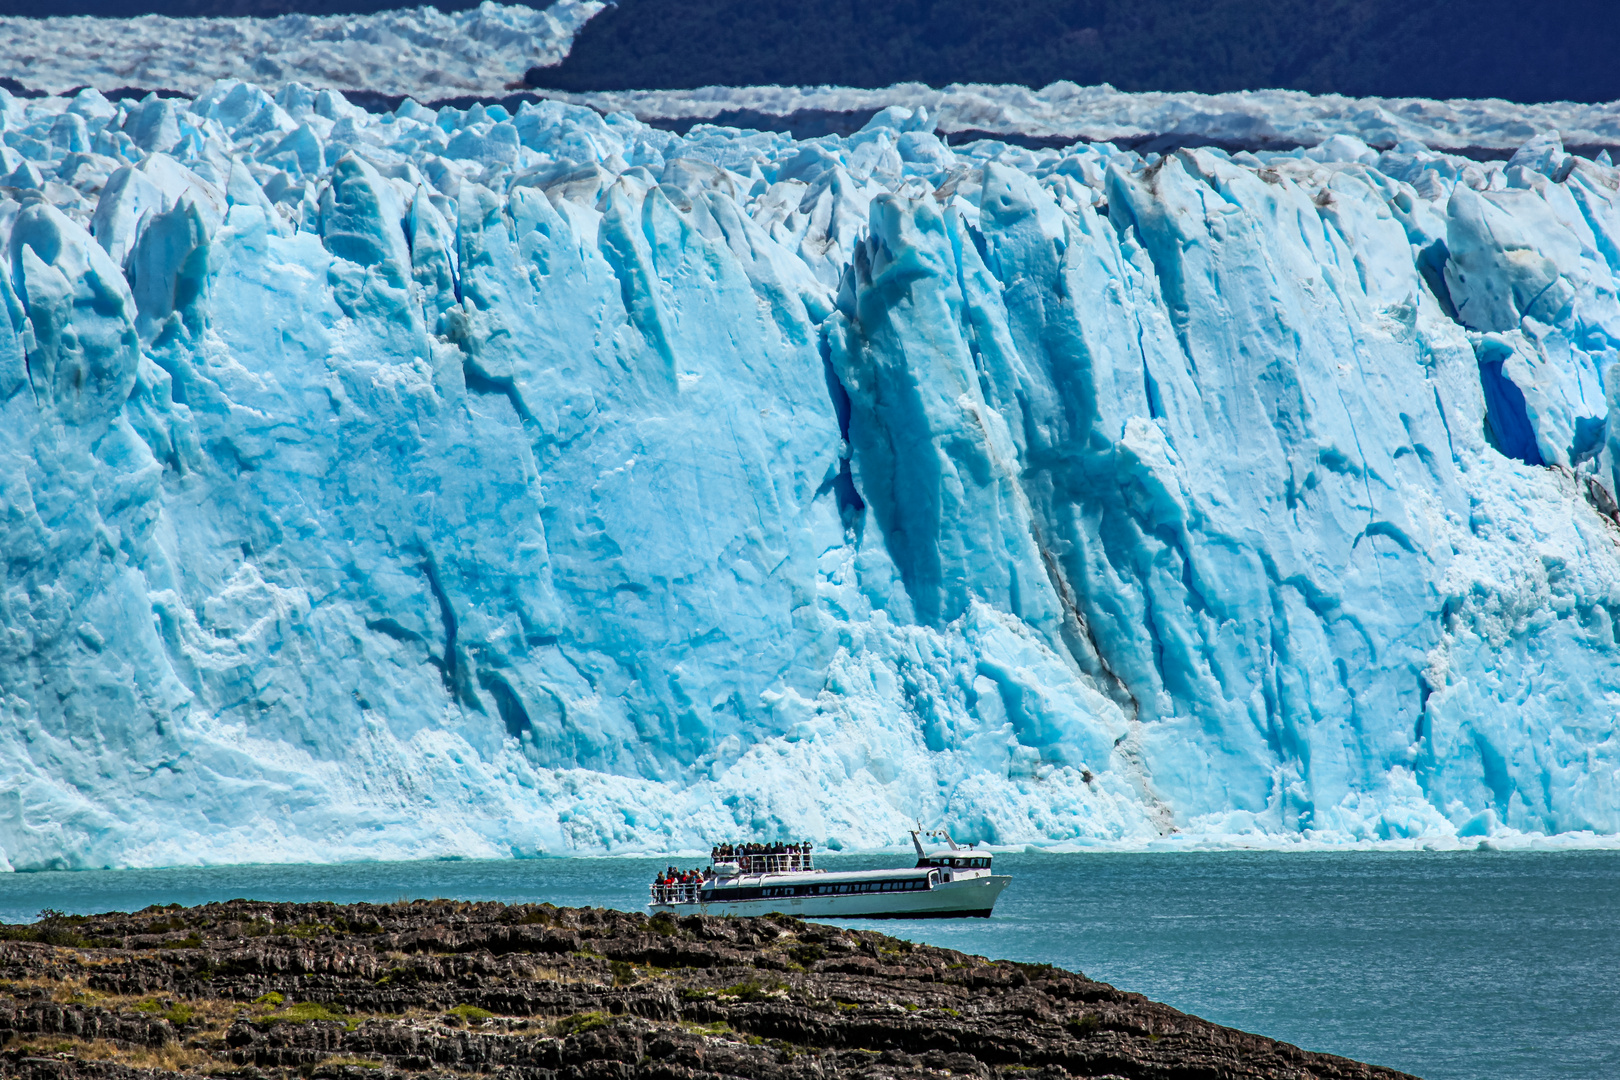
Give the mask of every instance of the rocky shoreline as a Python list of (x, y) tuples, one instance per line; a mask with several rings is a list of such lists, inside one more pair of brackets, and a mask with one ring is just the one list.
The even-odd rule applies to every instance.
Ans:
[(1182, 1080), (1399, 1078), (1403, 1074), (1224, 1028), (1063, 969), (999, 961), (794, 919), (655, 918), (609, 910), (437, 901), (378, 905), (231, 903), (86, 917), (53, 916), (27, 926), (0, 926), (0, 1076), (37, 1080), (151, 1080), (176, 1076), (377, 1080), (475, 1075), (514, 1080), (819, 1080), (830, 1077), (1050, 1080), (1071, 1076)]

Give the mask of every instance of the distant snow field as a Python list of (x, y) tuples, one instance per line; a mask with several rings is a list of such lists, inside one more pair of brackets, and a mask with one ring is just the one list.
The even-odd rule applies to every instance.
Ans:
[(272, 18), (174, 18), (152, 15), (123, 19), (68, 17), (44, 19), (0, 17), (0, 54), (5, 72), (31, 88), (56, 93), (86, 85), (103, 90), (132, 87), (200, 94), (217, 78), (240, 78), (265, 82), (300, 81), (318, 88), (364, 89), (427, 100), (469, 94), (501, 94), (531, 66), (554, 64), (564, 59), (579, 28), (605, 5), (595, 0), (558, 0), (545, 10), (486, 2), (474, 9), (446, 14), (429, 5), (365, 15), (317, 16), (295, 14)]
[[(316, 89), (365, 90), (430, 103), (450, 97), (508, 95), (530, 67), (554, 65), (565, 58), (579, 29), (606, 5), (595, 0), (560, 0), (544, 10), (486, 2), (476, 9), (444, 15), (431, 6), (351, 16), (205, 19), (0, 18), (0, 53), (8, 73), (31, 88), (57, 93), (86, 85), (105, 90), (129, 87), (201, 94), (219, 77), (273, 84), (296, 81)], [(1350, 134), (1375, 147), (1415, 141), (1437, 148), (1513, 149), (1542, 131), (1555, 130), (1572, 146), (1620, 146), (1620, 103), (1523, 105), (1502, 101), (1443, 101), (1320, 96), (1277, 90), (1224, 94), (1138, 93), (1060, 82), (1039, 90), (1016, 86), (952, 85), (939, 90), (915, 83), (874, 90), (828, 87), (713, 87), (695, 90), (542, 95), (606, 111), (626, 110), (640, 118), (707, 119), (738, 109), (785, 116), (799, 110), (872, 111), (891, 105), (929, 110), (940, 133), (984, 131), (1104, 141), (1172, 134), (1246, 144), (1315, 144), (1334, 134)]]
[(1361, 99), (1278, 90), (1222, 94), (1123, 92), (1106, 85), (1086, 87), (1060, 81), (1040, 90), (1010, 85), (953, 85), (937, 90), (921, 84), (903, 84), (879, 90), (832, 87), (715, 87), (686, 91), (643, 91), (548, 95), (604, 111), (624, 110), (641, 117), (708, 119), (727, 111), (748, 110), (784, 116), (799, 110), (862, 111), (892, 106), (928, 109), (941, 133), (972, 131), (1108, 142), (1171, 134), (1249, 145), (1274, 143), (1312, 146), (1335, 134), (1352, 135), (1373, 146), (1391, 147), (1404, 142), (1450, 149), (1479, 148), (1512, 150), (1543, 131), (1557, 130), (1568, 145), (1620, 145), (1620, 103), (1523, 105), (1497, 100)]

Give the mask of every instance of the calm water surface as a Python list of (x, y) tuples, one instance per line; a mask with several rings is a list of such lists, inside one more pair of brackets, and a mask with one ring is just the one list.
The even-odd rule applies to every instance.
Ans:
[[(1059, 964), (1221, 1023), (1322, 1050), (1394, 1067), (1435, 1080), (1613, 1080), (1620, 1077), (1620, 852), (1532, 853), (1226, 853), (1001, 855), (996, 864), (1015, 878), (991, 919), (898, 921), (866, 924), (900, 936), (994, 957)], [(551, 859), (513, 862), (436, 862), (43, 873), (0, 875), (0, 920), (31, 921), (42, 907), (84, 913), (237, 898), (390, 902), (401, 898), (440, 897), (637, 908), (661, 859)], [(843, 868), (901, 864), (902, 856), (834, 856), (822, 862)]]

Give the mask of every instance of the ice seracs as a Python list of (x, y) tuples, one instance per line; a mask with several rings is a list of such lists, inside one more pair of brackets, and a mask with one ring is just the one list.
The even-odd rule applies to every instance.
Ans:
[(1620, 566), (1615, 521), (1616, 171), (1543, 137), (1503, 164), (1342, 137), (1296, 153), (1134, 155), (1103, 143), (1033, 153), (993, 141), (951, 146), (912, 108), (889, 110), (853, 137), (812, 140), (699, 126), (684, 137), (563, 103), (363, 112), (332, 91), (221, 81), (193, 99), (15, 98), (0, 92), (6, 186), (0, 206), (0, 759), (0, 848), (11, 867), (705, 848), (721, 837), (780, 831), (846, 847), (892, 843), (919, 817), (993, 843), (1442, 843), (1620, 832), (1615, 720), (1620, 694)]

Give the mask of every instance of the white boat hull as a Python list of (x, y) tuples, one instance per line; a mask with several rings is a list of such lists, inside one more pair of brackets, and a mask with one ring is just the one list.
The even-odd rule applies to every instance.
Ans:
[(810, 919), (988, 917), (997, 899), (1012, 878), (987, 874), (940, 883), (929, 889), (911, 891), (799, 896), (649, 904), (648, 910), (652, 913), (752, 916), (780, 913)]

